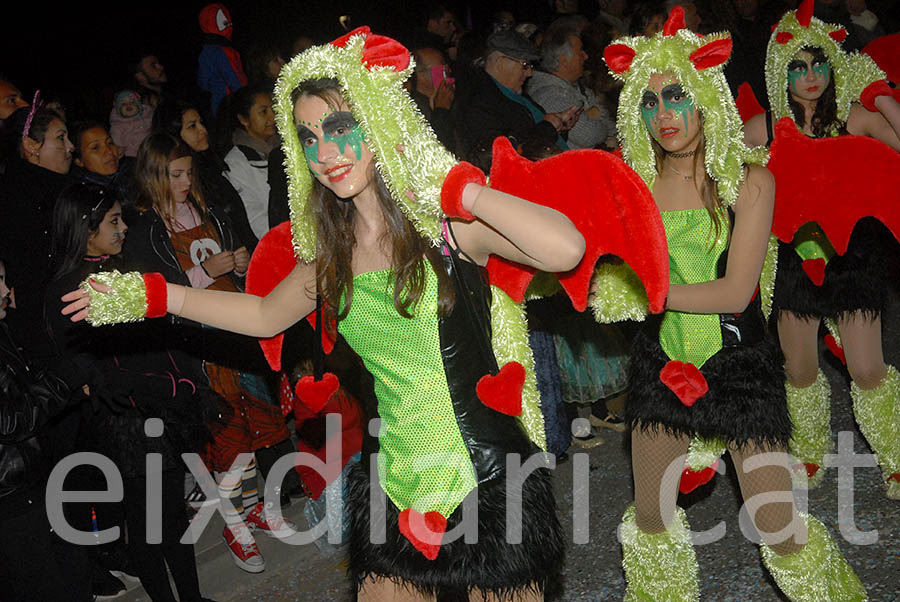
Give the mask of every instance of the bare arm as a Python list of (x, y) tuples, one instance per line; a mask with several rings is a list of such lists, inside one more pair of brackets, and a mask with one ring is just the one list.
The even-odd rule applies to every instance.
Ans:
[(759, 166), (751, 166), (738, 199), (734, 206), (735, 222), (728, 254), (728, 262), (725, 276), (713, 281), (687, 285), (671, 284), (666, 309), (692, 313), (739, 313), (746, 309), (758, 284), (770, 234), (774, 205), (775, 181), (768, 170)]
[(766, 126), (766, 113), (760, 113), (750, 118), (743, 126), (744, 138), (745, 144), (750, 147), (765, 146), (768, 140), (768, 136)]
[(875, 104), (879, 111), (871, 112), (865, 109), (861, 104), (853, 103), (847, 122), (847, 129), (850, 134), (872, 137), (890, 146), (895, 150), (900, 151), (900, 103), (890, 96), (880, 96), (875, 98)]
[(169, 283), (167, 287), (167, 308), (170, 313), (224, 330), (257, 337), (269, 337), (278, 334), (315, 310), (315, 264), (298, 264), (284, 280), (264, 298), (249, 294), (190, 288)]
[(475, 215), (477, 219), (471, 222), (454, 222), (454, 233), (461, 249), (471, 256), (478, 264), (485, 265), (490, 253), (547, 272), (562, 272), (574, 268), (582, 258), (585, 248), (585, 240), (568, 218), (560, 212), (490, 188), (470, 184), (464, 189), (462, 202), (464, 207)]

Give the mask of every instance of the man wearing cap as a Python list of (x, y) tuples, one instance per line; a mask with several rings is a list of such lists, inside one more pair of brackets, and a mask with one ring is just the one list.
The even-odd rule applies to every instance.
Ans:
[(574, 106), (556, 113), (548, 113), (523, 94), (524, 81), (532, 75), (533, 63), (541, 56), (534, 44), (517, 32), (508, 30), (493, 34), (487, 39), (484, 73), (479, 74), (470, 92), (460, 104), (458, 118), (458, 129), (467, 158), (481, 167), (487, 167), (490, 161), (483, 153), (490, 150), (493, 139), (499, 136), (507, 136), (517, 148), (542, 148), (555, 146), (562, 150), (569, 148), (559, 134), (568, 130), (577, 121), (581, 108)]

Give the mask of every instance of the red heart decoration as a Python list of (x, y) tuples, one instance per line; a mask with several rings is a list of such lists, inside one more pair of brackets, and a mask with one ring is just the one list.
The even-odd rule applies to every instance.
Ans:
[(820, 466), (814, 463), (804, 463), (805, 468), (808, 478), (813, 478), (819, 470)]
[(680, 400), (686, 406), (691, 407), (695, 401), (707, 393), (709, 389), (707, 381), (700, 371), (691, 363), (671, 360), (660, 370), (660, 379)]
[(476, 393), (479, 399), (487, 406), (494, 410), (510, 416), (520, 416), (522, 411), (522, 390), (525, 378), (525, 368), (517, 362), (507, 362), (496, 375), (487, 374), (480, 379), (476, 385)]
[(899, 482), (900, 482), (900, 473), (893, 473), (885, 480), (889, 481), (893, 480)]
[(827, 334), (824, 339), (825, 345), (827, 349), (845, 365), (846, 365), (846, 359), (844, 351), (842, 347), (837, 342), (835, 338), (832, 334)]
[(410, 507), (401, 512), (398, 518), (398, 527), (401, 534), (408, 539), (413, 546), (429, 560), (435, 560), (439, 552), (444, 532), (446, 531), (447, 519), (437, 511), (430, 511), (423, 515)]
[(847, 29), (841, 28), (828, 34), (832, 39), (839, 43), (845, 39), (847, 35)]
[(820, 286), (823, 284), (825, 277), (825, 271), (826, 263), (825, 259), (820, 257), (821, 258), (809, 259), (804, 260), (801, 265), (802, 269), (816, 286)]
[(336, 375), (332, 373), (325, 373), (322, 379), (318, 381), (314, 380), (314, 376), (310, 375), (302, 377), (297, 383), (295, 390), (297, 397), (308, 407), (315, 413), (319, 413), (327, 403), (331, 397), (338, 389), (340, 385), (339, 381)]
[(699, 471), (695, 471), (687, 467), (683, 468), (681, 480), (679, 486), (679, 490), (682, 494), (686, 494), (707, 483), (715, 476), (719, 460), (717, 459), (714, 464)]

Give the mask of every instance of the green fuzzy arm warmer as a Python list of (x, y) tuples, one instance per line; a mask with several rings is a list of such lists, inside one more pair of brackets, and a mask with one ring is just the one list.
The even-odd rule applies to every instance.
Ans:
[[(111, 272), (101, 272), (93, 274), (81, 283), (80, 287), (90, 295), (90, 310), (86, 321), (95, 326), (128, 322), (134, 322), (144, 320), (147, 310), (147, 299), (145, 281), (141, 273), (137, 272), (130, 272), (123, 274), (115, 270)], [(109, 286), (112, 290), (109, 294), (96, 291), (90, 284), (91, 280)]]
[(643, 321), (648, 313), (648, 298), (641, 282), (635, 272), (624, 263), (616, 264), (602, 263), (597, 266), (592, 281), (593, 296), (589, 303), (593, 310), (596, 321), (602, 323), (610, 323), (628, 320)]

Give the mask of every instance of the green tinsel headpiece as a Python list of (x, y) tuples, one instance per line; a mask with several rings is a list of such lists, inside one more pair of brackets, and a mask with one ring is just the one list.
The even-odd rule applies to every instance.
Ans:
[(841, 43), (848, 33), (842, 26), (825, 23), (812, 16), (815, 0), (804, 0), (797, 10), (786, 13), (778, 23), (773, 31), (768, 44), (765, 71), (768, 99), (776, 121), (784, 117), (794, 118), (788, 102), (788, 65), (796, 53), (806, 47), (821, 47), (831, 66), (836, 90), (837, 117), (842, 124), (848, 119), (852, 102), (859, 100), (861, 92), (871, 83), (885, 78), (885, 74), (869, 56), (855, 52), (849, 53), (842, 50)]
[[(367, 144), (374, 154), (377, 166), (393, 198), (397, 200), (409, 219), (424, 237), (437, 242), (441, 234), (440, 191), (445, 175), (458, 162), (440, 143), (402, 85), (415, 68), (409, 53), (402, 45), (387, 37), (371, 34), (367, 27), (362, 27), (331, 43), (311, 48), (295, 57), (283, 68), (275, 89), (276, 124), (282, 139), (288, 183), (293, 242), (297, 256), (306, 261), (313, 261), (316, 253), (316, 219), (307, 203), (314, 183), (294, 124), (291, 94), (302, 81), (323, 78), (337, 79), (352, 113), (361, 126)], [(397, 146), (415, 150), (403, 154)], [(410, 201), (406, 193), (410, 189), (416, 200)]]
[(737, 199), (744, 176), (744, 165), (750, 163), (765, 164), (768, 155), (764, 148), (749, 149), (743, 142), (742, 123), (722, 70), (731, 52), (732, 43), (728, 32), (700, 37), (684, 27), (684, 10), (680, 7), (674, 7), (663, 30), (650, 38), (641, 36), (620, 38), (604, 50), (604, 58), (613, 77), (625, 83), (620, 96), (617, 118), (617, 125), (624, 159), (652, 189), (657, 172), (651, 137), (641, 117), (640, 104), (649, 79), (653, 74), (671, 72), (701, 112), (704, 126), (706, 172), (717, 182), (720, 198), (725, 205), (732, 205)]

